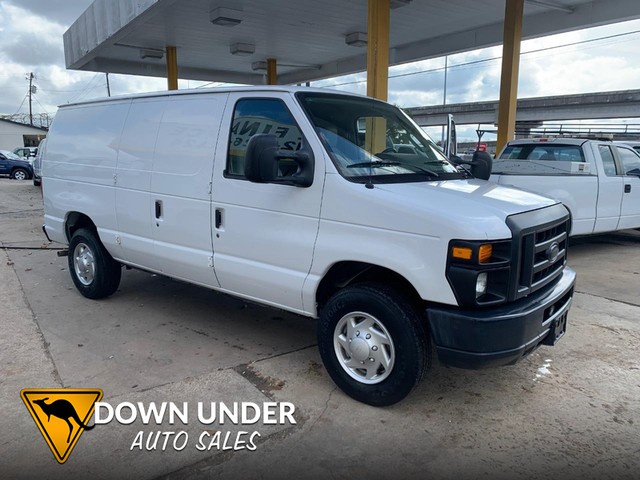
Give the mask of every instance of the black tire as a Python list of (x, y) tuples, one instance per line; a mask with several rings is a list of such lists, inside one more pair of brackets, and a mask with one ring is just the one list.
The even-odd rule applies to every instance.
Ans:
[[(372, 406), (386, 406), (394, 404), (405, 398), (418, 384), (431, 363), (431, 346), (424, 323), (424, 319), (407, 297), (395, 289), (378, 283), (364, 283), (347, 287), (337, 292), (328, 302), (322, 311), (317, 330), (319, 351), (326, 369), (337, 386), (352, 398)], [(363, 365), (362, 370), (367, 370), (366, 361), (373, 359), (373, 347), (368, 339), (364, 345), (358, 325), (365, 325), (367, 317), (375, 319), (375, 328), (379, 330), (381, 324), (392, 341), (390, 345), (378, 347), (374, 350), (379, 353), (383, 348), (388, 352), (391, 347), (393, 362), (387, 372), (382, 365), (370, 379), (364, 378), (365, 373), (359, 369), (354, 369), (345, 364), (345, 357), (350, 357), (346, 363), (350, 363), (356, 360)], [(345, 318), (349, 319), (354, 318), (356, 323), (351, 336), (337, 326), (344, 324)], [(340, 342), (344, 342), (346, 337), (350, 350), (341, 349)], [(357, 356), (366, 354), (362, 352), (368, 352), (364, 363)], [(377, 384), (363, 382), (375, 382), (378, 375), (381, 377)], [(378, 361), (371, 361), (374, 369)], [(360, 343), (359, 347), (354, 346), (356, 341)], [(363, 375), (362, 379), (354, 378)]]
[(11, 179), (22, 180), (26, 180), (30, 178), (28, 171), (22, 168), (15, 168), (11, 173), (10, 177)]
[(93, 299), (101, 299), (109, 296), (117, 290), (121, 277), (121, 265), (112, 258), (99, 239), (96, 233), (90, 230), (82, 228), (74, 232), (69, 245), (68, 260), (69, 271), (76, 287), (83, 296)]
[(37, 187), (40, 187), (41, 185), (41, 180), (39, 179), (34, 178), (33, 181), (33, 185)]

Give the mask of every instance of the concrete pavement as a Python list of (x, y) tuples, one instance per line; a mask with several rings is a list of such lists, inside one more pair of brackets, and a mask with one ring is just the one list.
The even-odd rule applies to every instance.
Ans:
[[(640, 465), (640, 236), (637, 231), (573, 240), (568, 263), (579, 272), (578, 283), (567, 334), (556, 347), (542, 347), (516, 366), (480, 371), (464, 371), (435, 365), (419, 388), (401, 404), (382, 409), (359, 404), (337, 390), (323, 369), (315, 344), (315, 322), (151, 274), (126, 270), (119, 292), (105, 301), (90, 301), (77, 294), (66, 269), (66, 258), (56, 256), (53, 245), (43, 245), (40, 191), (29, 183), (0, 179), (0, 241), (6, 250), (0, 254), (0, 283), (2, 290), (0, 360), (0, 475), (4, 478), (193, 478), (328, 478), (550, 478), (637, 478)], [(165, 401), (184, 402), (292, 402), (296, 407), (296, 425), (254, 425), (241, 429), (261, 431), (256, 451), (200, 451), (192, 447), (203, 430), (238, 432), (238, 426), (167, 425), (155, 426), (107, 424), (85, 432), (65, 465), (57, 464), (18, 395), (23, 387), (101, 387), (108, 403)], [(131, 444), (140, 430), (187, 430), (191, 442), (183, 451), (131, 451)]]

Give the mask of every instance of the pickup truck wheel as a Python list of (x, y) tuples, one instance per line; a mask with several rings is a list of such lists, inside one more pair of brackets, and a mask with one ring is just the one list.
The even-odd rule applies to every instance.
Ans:
[(116, 291), (119, 285), (121, 277), (121, 265), (115, 261), (104, 247), (95, 233), (87, 229), (78, 229), (73, 235), (69, 244), (68, 263), (71, 276), (76, 287), (82, 295), (88, 298), (97, 299), (108, 297)]
[(421, 316), (407, 298), (395, 289), (376, 283), (366, 283), (343, 288), (331, 298), (323, 310), (318, 324), (318, 346), (324, 365), (333, 380), (346, 394), (359, 401), (376, 406), (387, 406), (398, 402), (407, 396), (419, 382), (430, 363), (431, 349)]
[(21, 168), (15, 168), (11, 173), (11, 178), (17, 180), (25, 180), (29, 178), (28, 172), (25, 170)]

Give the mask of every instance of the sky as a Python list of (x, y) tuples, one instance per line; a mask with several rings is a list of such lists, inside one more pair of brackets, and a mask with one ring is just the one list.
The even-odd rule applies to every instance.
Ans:
[[(0, 114), (28, 113), (26, 97), (28, 86), (27, 74), (32, 71), (36, 77), (34, 83), (38, 89), (33, 102), (34, 114), (46, 113), (54, 115), (58, 105), (107, 95), (105, 74), (65, 70), (62, 35), (93, 0), (0, 0)], [(640, 20), (626, 22), (523, 41), (518, 90), (518, 98), (631, 89), (640, 88)], [(501, 46), (451, 55), (447, 59), (446, 103), (444, 98), (445, 58), (437, 58), (390, 68), (389, 101), (402, 107), (495, 100), (499, 97)], [(120, 75), (109, 75), (112, 95), (162, 90), (166, 89), (166, 79)], [(324, 86), (365, 94), (365, 73), (312, 82), (312, 86)], [(179, 88), (202, 86), (203, 82), (180, 80)]]

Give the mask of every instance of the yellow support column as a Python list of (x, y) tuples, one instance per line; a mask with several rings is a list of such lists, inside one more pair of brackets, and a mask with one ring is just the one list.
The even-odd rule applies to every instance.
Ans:
[(166, 46), (166, 58), (167, 74), (168, 90), (178, 90), (178, 74), (177, 55), (176, 46)]
[(497, 154), (503, 149), (507, 142), (514, 138), (517, 106), (517, 89), (519, 73), (519, 64), (524, 4), (524, 0), (506, 0), (504, 25), (502, 66), (498, 121)]
[(386, 101), (388, 97), (389, 42), (390, 6), (390, 0), (369, 0), (368, 5), (368, 35), (367, 68), (367, 95), (371, 97)]
[(277, 62), (275, 58), (267, 58), (267, 85), (277, 85)]
[[(386, 101), (388, 97), (389, 42), (390, 6), (390, 0), (369, 0), (368, 5), (367, 86), (367, 96)], [(366, 118), (365, 145), (366, 150), (373, 154), (381, 152), (386, 149), (386, 121), (379, 117)]]

